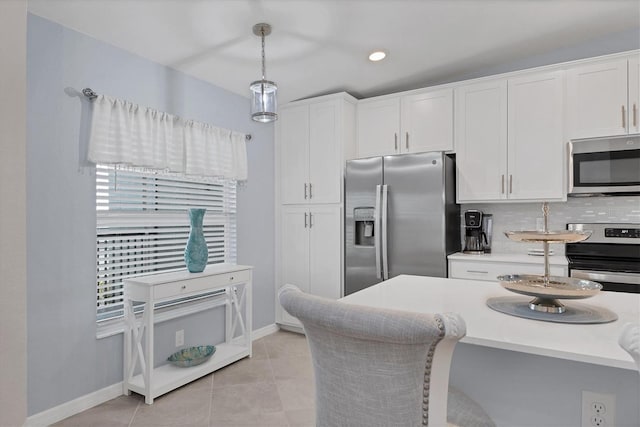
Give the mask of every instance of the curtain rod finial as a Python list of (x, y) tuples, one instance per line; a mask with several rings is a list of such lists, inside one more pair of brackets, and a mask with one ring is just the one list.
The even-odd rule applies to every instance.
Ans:
[(82, 91), (83, 95), (90, 99), (91, 100), (95, 99), (97, 96), (97, 94), (90, 88), (84, 88)]

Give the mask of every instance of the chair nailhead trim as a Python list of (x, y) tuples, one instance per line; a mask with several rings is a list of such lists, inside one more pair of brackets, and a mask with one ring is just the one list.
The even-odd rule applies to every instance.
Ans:
[(428, 426), (429, 395), (430, 387), (430, 383), (429, 383), (434, 352), (436, 347), (439, 342), (445, 335), (445, 330), (444, 325), (441, 318), (436, 314), (435, 320), (439, 330), (439, 339), (432, 344), (428, 351), (427, 355), (427, 359), (425, 368), (423, 392), (423, 415), (422, 426)]

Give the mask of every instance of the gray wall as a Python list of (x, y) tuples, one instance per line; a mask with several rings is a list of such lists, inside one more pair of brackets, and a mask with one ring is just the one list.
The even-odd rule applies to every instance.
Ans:
[(26, 0), (0, 2), (0, 93), (2, 97), (0, 104), (0, 128), (2, 132), (0, 139), (0, 362), (0, 426), (23, 425), (27, 412), (27, 391), (26, 387), (27, 363), (23, 355), (27, 349), (27, 317), (26, 206), (26, 85)]
[[(28, 414), (31, 415), (116, 383), (122, 380), (122, 335), (97, 340), (95, 321), (95, 178), (93, 168), (85, 162), (89, 112), (89, 102), (76, 92), (90, 86), (96, 91), (192, 119), (253, 134), (253, 140), (248, 144), (249, 182), (238, 190), (238, 263), (254, 265), (254, 329), (274, 323), (274, 155), (273, 126), (250, 121), (248, 99), (134, 55), (33, 15), (28, 15), (27, 74), (28, 91), (27, 100), (27, 326)], [(173, 335), (176, 329), (185, 329), (185, 344), (217, 341), (223, 336), (220, 313), (214, 310), (160, 325), (157, 350), (159, 360), (174, 352)]]

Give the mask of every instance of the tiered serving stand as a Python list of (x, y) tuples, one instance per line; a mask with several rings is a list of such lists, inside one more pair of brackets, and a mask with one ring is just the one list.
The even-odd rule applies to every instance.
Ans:
[(583, 304), (574, 304), (566, 307), (558, 299), (581, 299), (590, 297), (597, 294), (602, 288), (601, 284), (588, 280), (555, 276), (549, 276), (549, 243), (572, 243), (585, 240), (591, 235), (591, 231), (548, 231), (548, 218), (549, 210), (548, 203), (544, 201), (542, 209), (544, 217), (544, 228), (540, 231), (508, 231), (504, 233), (509, 239), (520, 242), (542, 242), (544, 255), (544, 275), (523, 275), (515, 274), (499, 276), (498, 279), (504, 288), (514, 293), (535, 297), (530, 302), (517, 297), (499, 297), (487, 299), (487, 304), (490, 308), (506, 314), (538, 320), (565, 323), (604, 323), (613, 321), (617, 319), (617, 315), (609, 310)]

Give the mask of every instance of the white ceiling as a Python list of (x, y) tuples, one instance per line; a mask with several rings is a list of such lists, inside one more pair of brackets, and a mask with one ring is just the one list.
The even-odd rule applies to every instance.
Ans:
[[(513, 62), (635, 28), (640, 27), (640, 0), (630, 0), (208, 0), (29, 0), (29, 11), (154, 61), (174, 68), (247, 97), (249, 83), (260, 78), (260, 39), (252, 34), (252, 26), (260, 21), (270, 23), (274, 31), (266, 39), (267, 78), (279, 84), (279, 103), (311, 96), (345, 90), (360, 98), (419, 87), (436, 82), (447, 81), (493, 65)], [(382, 48), (388, 52), (387, 59), (378, 64), (367, 61), (369, 51)]]

